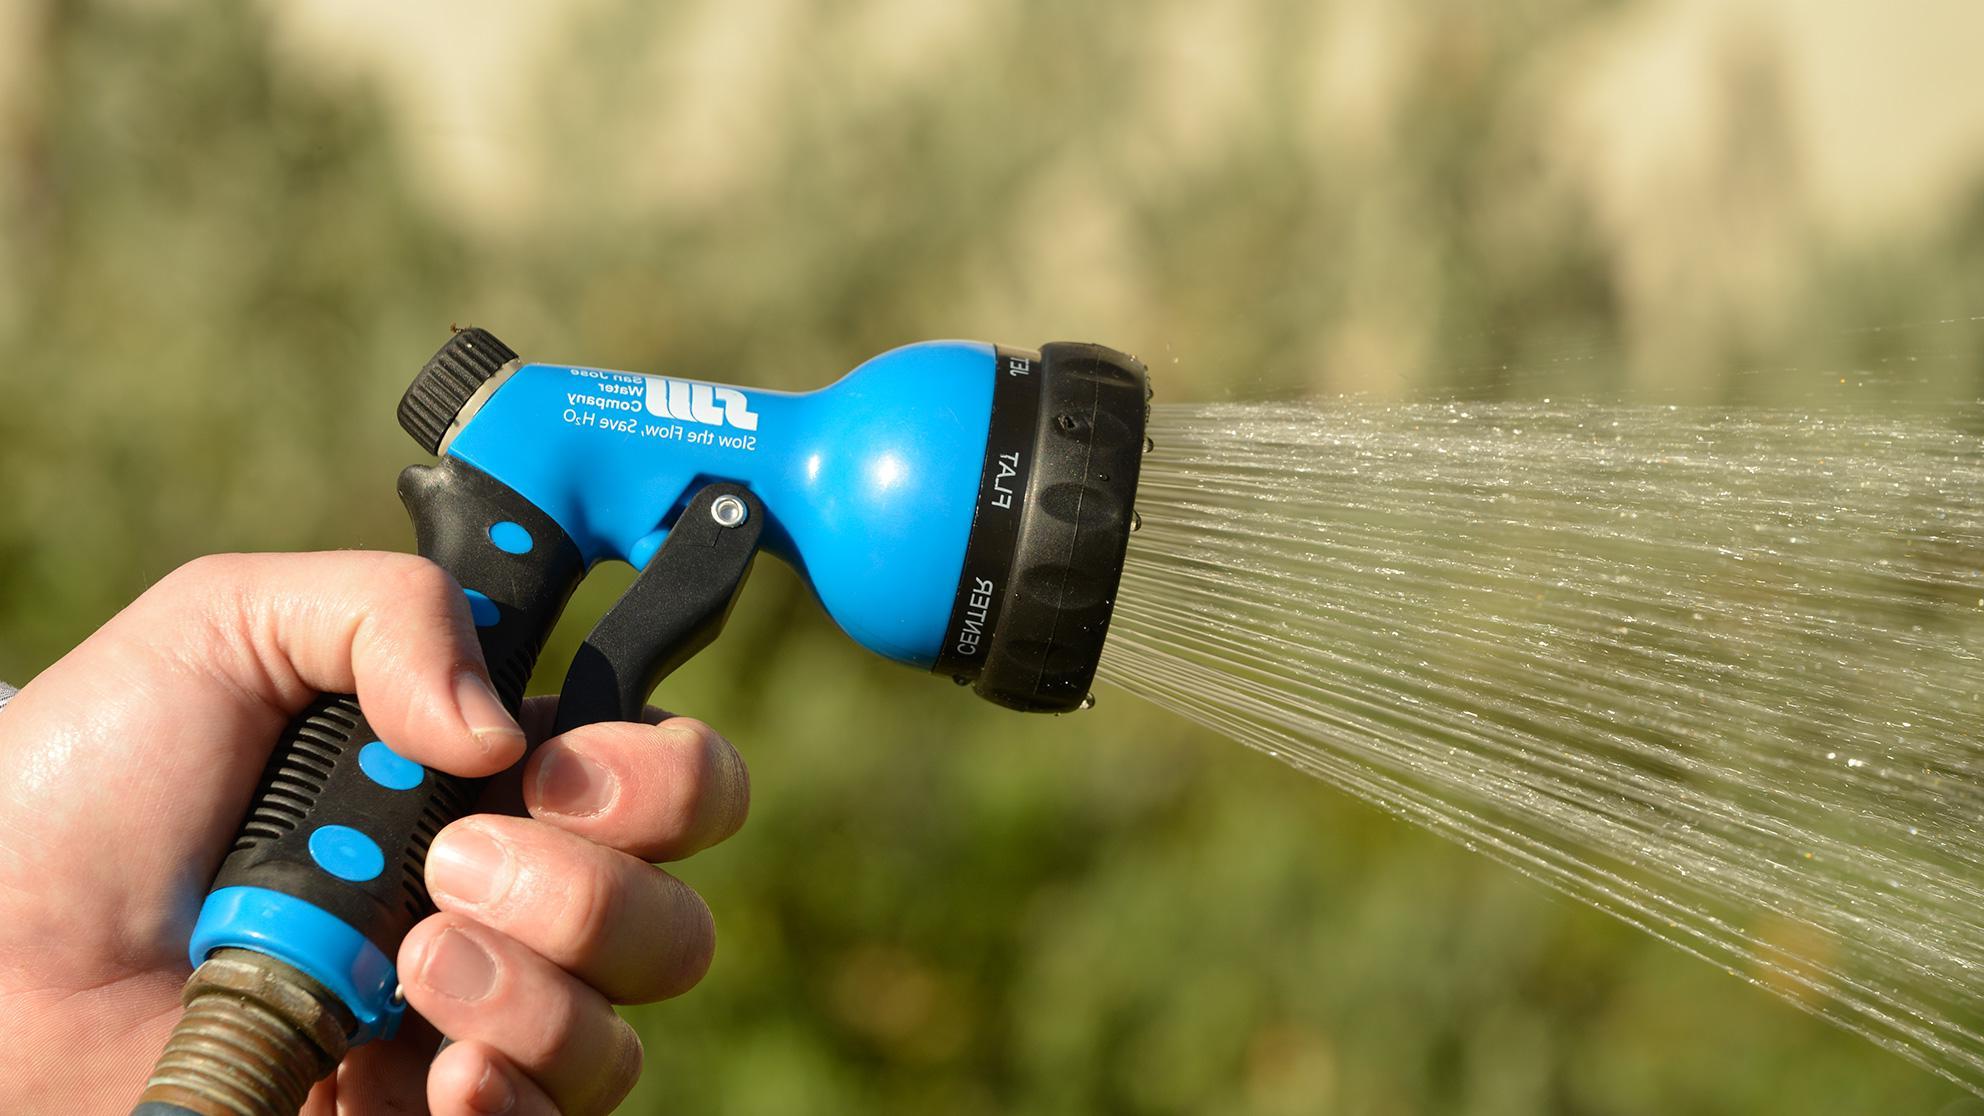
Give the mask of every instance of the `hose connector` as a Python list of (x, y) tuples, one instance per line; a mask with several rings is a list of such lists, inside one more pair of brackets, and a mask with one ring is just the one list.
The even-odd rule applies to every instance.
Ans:
[(222, 948), (200, 965), (186, 984), (182, 999), (185, 1009), (150, 1076), (133, 1116), (295, 1116), (316, 1082), (329, 1074), (344, 1056), (356, 1020), (337, 999), (304, 973), (274, 958), (248, 950)]

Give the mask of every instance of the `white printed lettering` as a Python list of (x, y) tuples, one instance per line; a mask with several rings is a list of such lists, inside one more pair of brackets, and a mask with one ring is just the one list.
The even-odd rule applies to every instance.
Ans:
[(991, 504), (1002, 509), (1010, 509), (1013, 505), (1013, 489), (1004, 483), (1017, 475), (1019, 452), (997, 454), (998, 472), (993, 481), (994, 496)]
[(966, 603), (967, 607), (956, 646), (959, 655), (975, 655), (983, 636), (983, 627), (988, 616), (994, 582), (989, 579), (978, 577), (974, 579), (972, 592), (968, 595)]

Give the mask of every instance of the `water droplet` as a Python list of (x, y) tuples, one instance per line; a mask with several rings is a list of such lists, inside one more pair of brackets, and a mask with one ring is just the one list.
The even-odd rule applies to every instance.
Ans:
[(1155, 448), (1155, 444), (1153, 439), (1147, 435), (1143, 441), (1143, 452), (1147, 454), (1153, 452)]
[(1143, 520), (1139, 512), (1133, 509), (1131, 515), (1129, 529), (1130, 533), (1135, 533), (1141, 530), (1143, 526)]
[(1084, 697), (1077, 707), (1078, 711), (1086, 711), (1094, 708), (1096, 704), (1096, 697), (1092, 692), (1084, 696)]

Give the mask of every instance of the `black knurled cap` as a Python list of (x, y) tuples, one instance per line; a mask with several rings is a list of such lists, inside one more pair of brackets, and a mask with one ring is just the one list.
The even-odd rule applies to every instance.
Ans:
[(519, 355), (484, 329), (471, 327), (458, 331), (429, 359), (409, 386), (398, 406), (398, 419), (404, 430), (429, 453), (438, 453), (441, 441), (461, 410), (481, 385)]

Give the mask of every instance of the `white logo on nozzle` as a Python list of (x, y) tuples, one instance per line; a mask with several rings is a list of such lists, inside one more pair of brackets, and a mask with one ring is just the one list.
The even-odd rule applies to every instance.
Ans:
[(758, 427), (758, 415), (750, 410), (745, 395), (736, 389), (659, 377), (647, 377), (646, 408), (651, 415), (712, 426), (728, 425), (746, 431), (755, 431)]

